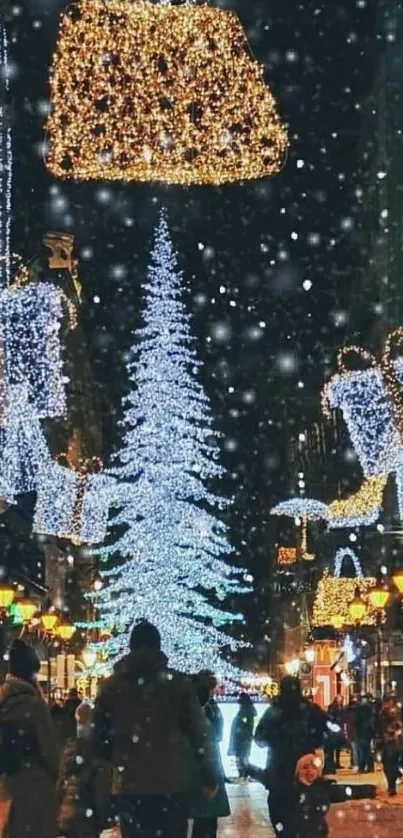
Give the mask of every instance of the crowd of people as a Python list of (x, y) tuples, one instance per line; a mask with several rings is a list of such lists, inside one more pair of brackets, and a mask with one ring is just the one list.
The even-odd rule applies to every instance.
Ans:
[[(141, 621), (132, 630), (129, 652), (115, 668), (114, 674), (102, 683), (94, 707), (72, 691), (64, 704), (55, 702), (49, 707), (35, 678), (40, 666), (35, 651), (21, 640), (15, 641), (10, 653), (9, 672), (0, 694), (0, 794), (2, 818), (0, 834), (13, 838), (96, 838), (105, 830), (116, 830), (124, 838), (187, 838), (190, 828), (192, 838), (216, 838), (219, 819), (231, 814), (219, 746), (223, 736), (223, 718), (214, 696), (216, 681), (212, 673), (204, 671), (191, 679), (169, 668), (156, 627)], [(277, 838), (318, 838), (327, 834), (326, 813), (331, 801), (329, 774), (340, 764), (340, 750), (348, 741), (357, 771), (370, 771), (376, 748), (380, 748), (390, 793), (395, 794), (403, 745), (402, 708), (393, 693), (377, 704), (369, 698), (353, 699), (346, 708), (338, 697), (326, 712), (302, 694), (299, 679), (287, 675), (281, 682), (279, 697), (268, 705), (256, 727), (256, 711), (247, 693), (239, 695), (239, 709), (231, 728), (229, 754), (235, 757), (241, 782), (253, 778), (267, 787), (270, 818)], [(252, 740), (267, 751), (267, 763), (264, 771), (249, 764)]]

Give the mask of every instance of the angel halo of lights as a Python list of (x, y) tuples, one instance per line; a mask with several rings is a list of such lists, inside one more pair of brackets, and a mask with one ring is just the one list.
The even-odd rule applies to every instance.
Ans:
[(63, 13), (51, 75), (51, 110), (47, 123), (47, 167), (54, 176), (65, 179), (88, 180), (156, 181), (181, 184), (221, 184), (268, 177), (282, 169), (288, 145), (287, 133), (278, 115), (275, 101), (265, 82), (263, 70), (251, 55), (242, 26), (234, 13), (205, 3), (175, 5), (142, 1), (133, 3), (122, 0), (79, 0)]

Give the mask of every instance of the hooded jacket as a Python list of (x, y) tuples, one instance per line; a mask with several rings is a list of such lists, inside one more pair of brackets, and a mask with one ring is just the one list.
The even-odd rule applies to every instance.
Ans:
[(216, 780), (204, 716), (190, 680), (179, 673), (167, 668), (167, 659), (163, 653), (154, 650), (142, 649), (131, 652), (119, 663), (113, 675), (103, 683), (94, 708), (92, 743), (95, 756), (109, 763), (113, 770), (112, 794), (137, 795), (168, 795), (186, 792), (188, 781), (184, 737), (188, 742), (199, 766), (204, 785), (215, 788)]
[(6, 681), (1, 690), (0, 697), (0, 723), (5, 743), (12, 748), (17, 773), (26, 770), (43, 772), (56, 783), (59, 767), (59, 754), (56, 735), (50, 712), (38, 686), (33, 682), (7, 675)]

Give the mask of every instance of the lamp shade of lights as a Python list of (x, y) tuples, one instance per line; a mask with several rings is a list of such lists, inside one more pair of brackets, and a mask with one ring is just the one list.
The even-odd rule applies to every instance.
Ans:
[(336, 614), (331, 617), (331, 625), (337, 630), (338, 630), (342, 629), (344, 622), (343, 617), (339, 615)]
[(403, 595), (403, 569), (394, 572), (392, 578), (393, 582), (397, 589), (399, 593), (399, 594)]
[(265, 177), (281, 170), (288, 144), (286, 132), (278, 116), (275, 102), (264, 81), (263, 70), (251, 56), (243, 29), (235, 14), (206, 4), (175, 5), (124, 0), (78, 0), (63, 14), (51, 75), (51, 111), (47, 123), (47, 167), (54, 176), (79, 180), (159, 181), (182, 184), (217, 184)]
[(387, 604), (390, 595), (388, 589), (378, 583), (376, 586), (369, 591), (369, 599), (373, 608), (377, 611), (383, 611)]
[(97, 652), (93, 649), (88, 647), (83, 650), (82, 655), (82, 659), (84, 664), (87, 669), (91, 669), (95, 665), (97, 658)]
[(349, 603), (348, 608), (351, 618), (354, 623), (361, 623), (365, 616), (367, 610), (367, 606), (361, 595), (360, 589), (356, 588), (354, 599)]
[(24, 623), (30, 622), (36, 613), (38, 609), (37, 603), (36, 603), (28, 598), (24, 598), (16, 600), (16, 605), (19, 613)]
[(0, 609), (4, 610), (8, 608), (13, 602), (15, 597), (16, 591), (12, 586), (8, 585), (0, 585)]
[(54, 610), (51, 609), (41, 614), (41, 622), (42, 626), (46, 632), (51, 633), (53, 632), (56, 626), (58, 621), (58, 617)]
[(65, 642), (69, 642), (72, 638), (76, 631), (76, 627), (74, 625), (67, 622), (62, 622), (56, 627), (56, 632), (58, 636), (61, 640)]

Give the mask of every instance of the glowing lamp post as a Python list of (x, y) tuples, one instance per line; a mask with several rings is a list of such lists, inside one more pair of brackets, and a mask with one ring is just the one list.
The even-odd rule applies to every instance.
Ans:
[(403, 596), (403, 569), (398, 569), (400, 570), (395, 571), (392, 577), (392, 580), (399, 593), (400, 596)]
[(376, 613), (376, 693), (379, 698), (382, 694), (382, 622), (385, 609), (389, 599), (389, 591), (380, 579), (375, 587), (369, 591), (369, 600)]
[(57, 635), (63, 643), (68, 643), (72, 638), (76, 631), (76, 627), (66, 621), (62, 621), (56, 628), (56, 633)]
[(29, 599), (28, 597), (25, 597), (16, 601), (17, 610), (24, 624), (30, 623), (36, 613), (38, 609), (37, 605), (34, 601)]
[(359, 587), (357, 587), (355, 593), (354, 599), (349, 603), (348, 610), (353, 623), (359, 627), (366, 614), (367, 610), (367, 606), (361, 595)]
[(0, 585), (0, 611), (3, 617), (5, 612), (10, 606), (14, 600), (15, 596), (15, 590), (12, 586), (8, 585)]

